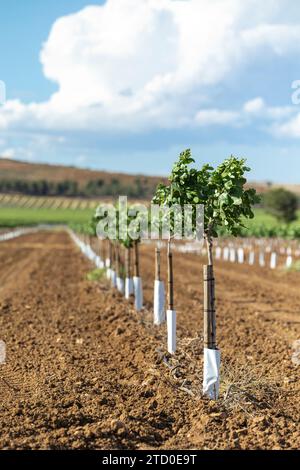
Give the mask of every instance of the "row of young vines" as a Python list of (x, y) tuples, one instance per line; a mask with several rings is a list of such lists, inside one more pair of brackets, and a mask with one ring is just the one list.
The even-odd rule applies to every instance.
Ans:
[[(197, 237), (198, 229), (197, 207), (201, 206), (204, 210), (202, 221), (202, 240), (206, 247), (207, 261), (203, 267), (204, 298), (203, 305), (203, 348), (204, 352), (203, 393), (211, 399), (217, 399), (219, 394), (220, 366), (220, 352), (217, 345), (216, 326), (215, 293), (214, 260), (214, 241), (225, 229), (227, 234), (238, 236), (243, 229), (243, 221), (248, 218), (253, 218), (252, 206), (260, 201), (254, 189), (245, 189), (246, 180), (245, 175), (249, 170), (244, 159), (230, 157), (215, 169), (209, 165), (197, 168), (191, 164), (196, 164), (189, 150), (185, 150), (173, 166), (168, 185), (159, 185), (151, 203), (159, 206), (160, 210), (154, 224), (160, 237), (165, 237), (163, 225), (167, 210), (169, 227), (167, 241), (167, 270), (168, 274), (167, 291), (167, 307), (165, 312), (165, 287), (161, 277), (160, 243), (157, 239), (157, 231), (155, 237), (155, 275), (153, 301), (154, 324), (161, 325), (166, 319), (167, 325), (167, 347), (170, 354), (176, 354), (176, 307), (174, 303), (174, 274), (176, 270), (173, 258), (173, 247), (177, 238), (184, 239), (184, 210), (187, 205), (192, 208), (189, 219), (190, 238)], [(145, 237), (145, 224), (142, 228), (138, 216), (139, 206), (126, 208), (125, 224), (127, 228), (135, 224), (137, 236), (132, 236), (128, 229), (124, 237), (124, 214), (118, 205), (114, 207), (115, 224), (112, 237), (106, 206), (100, 206), (88, 228), (83, 228), (77, 242), (88, 256), (95, 261), (98, 268), (106, 270), (107, 277), (115, 287), (129, 299), (133, 296), (136, 310), (141, 313), (143, 306), (143, 298), (139, 246)], [(98, 237), (98, 254), (91, 251), (91, 237)], [(180, 238), (174, 227), (178, 226), (178, 206), (182, 211)], [(149, 225), (152, 213), (149, 206), (147, 220)], [(152, 233), (147, 232), (147, 239), (151, 238)], [(99, 236), (99, 223), (102, 229)]]

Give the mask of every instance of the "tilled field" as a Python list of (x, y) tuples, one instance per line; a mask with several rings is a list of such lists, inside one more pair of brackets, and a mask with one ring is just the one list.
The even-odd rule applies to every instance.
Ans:
[(45, 232), (25, 236), (0, 245), (0, 338), (7, 344), (7, 362), (0, 366), (0, 448), (5, 449), (289, 449), (300, 448), (299, 409), (299, 368), (291, 360), (293, 342), (300, 338), (300, 274), (283, 272), (226, 263), (216, 265), (217, 293), (218, 341), (222, 354), (223, 369), (220, 401), (213, 403), (201, 398), (202, 341), (202, 260), (198, 255), (174, 254), (176, 291), (175, 302), (178, 318), (179, 349), (174, 359), (166, 354), (165, 328), (153, 327), (151, 315), (154, 265), (153, 246), (142, 246), (141, 267), (145, 291), (145, 312), (137, 314), (130, 303), (110, 289), (105, 279), (101, 282), (86, 281), (86, 273), (92, 268), (75, 247), (68, 234), (63, 232)]

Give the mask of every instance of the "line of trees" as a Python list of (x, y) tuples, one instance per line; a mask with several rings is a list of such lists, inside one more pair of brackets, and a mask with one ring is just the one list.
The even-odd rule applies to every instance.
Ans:
[(116, 196), (123, 194), (133, 198), (142, 199), (152, 197), (156, 187), (156, 183), (152, 183), (148, 178), (137, 178), (130, 184), (125, 184), (117, 178), (113, 178), (107, 182), (101, 179), (88, 181), (84, 186), (79, 186), (77, 181), (67, 180), (56, 182), (45, 180), (28, 181), (17, 179), (0, 179), (0, 193), (17, 194), (39, 196), (53, 196), (76, 197), (84, 197), (89, 198), (107, 196)]

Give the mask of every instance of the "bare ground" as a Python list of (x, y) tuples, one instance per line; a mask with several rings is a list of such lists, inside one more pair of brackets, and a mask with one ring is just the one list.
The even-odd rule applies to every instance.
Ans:
[(91, 268), (65, 232), (43, 232), (0, 244), (0, 338), (7, 343), (7, 363), (0, 366), (0, 448), (5, 449), (294, 449), (300, 448), (299, 409), (299, 368), (291, 360), (293, 342), (300, 338), (300, 275), (220, 263), (216, 268), (218, 311), (218, 339), (223, 361), (221, 399), (216, 403), (201, 398), (202, 340), (202, 259), (197, 255), (175, 254), (176, 307), (178, 315), (179, 350), (173, 359), (166, 354), (165, 328), (155, 328), (152, 323), (153, 247), (143, 246), (141, 266), (145, 290), (146, 310), (138, 315), (131, 304), (109, 288), (106, 282), (88, 282), (85, 275)]

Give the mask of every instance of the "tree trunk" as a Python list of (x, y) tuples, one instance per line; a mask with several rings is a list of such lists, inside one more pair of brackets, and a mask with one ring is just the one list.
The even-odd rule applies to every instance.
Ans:
[(174, 294), (173, 273), (173, 261), (171, 249), (171, 243), (169, 240), (168, 245), (168, 310), (172, 311), (173, 309), (174, 311)]
[(213, 266), (213, 241), (211, 237), (207, 235), (206, 238), (207, 251), (208, 259), (208, 264), (209, 266)]
[(109, 239), (108, 244), (109, 242), (109, 254), (110, 268), (114, 267), (112, 266), (113, 264), (113, 250), (112, 243)]
[(119, 277), (120, 277), (120, 260), (119, 245), (117, 244), (115, 248), (115, 266), (116, 276)]
[(138, 277), (139, 277), (140, 273), (139, 264), (139, 243), (140, 242), (136, 241), (134, 246), (135, 248), (135, 276)]
[(204, 332), (204, 347), (210, 349), (216, 349), (216, 324), (215, 301), (215, 283), (213, 265), (213, 245), (212, 238), (206, 236), (207, 249), (208, 253), (208, 265), (204, 267)]
[(131, 252), (130, 248), (126, 248), (125, 255), (125, 261), (126, 277), (129, 278), (131, 277)]
[(161, 264), (160, 253), (160, 249), (157, 247), (155, 250), (155, 280), (161, 281)]

